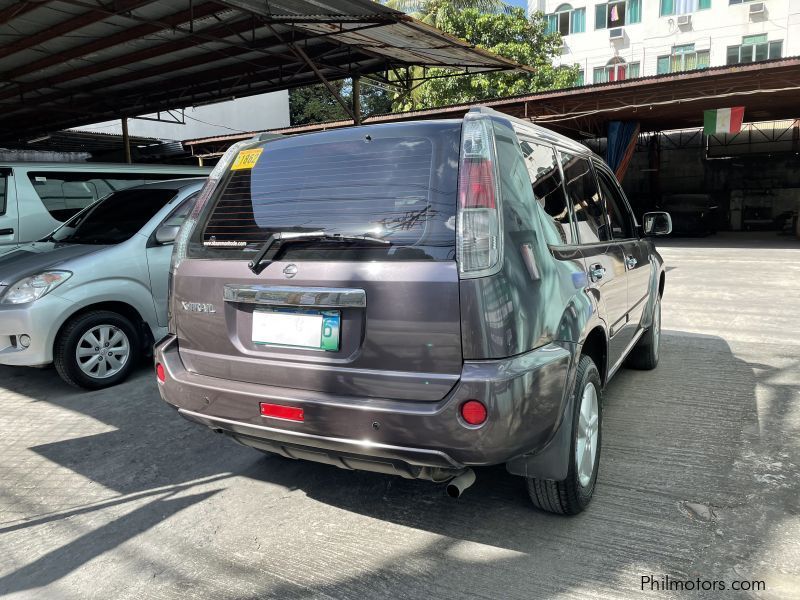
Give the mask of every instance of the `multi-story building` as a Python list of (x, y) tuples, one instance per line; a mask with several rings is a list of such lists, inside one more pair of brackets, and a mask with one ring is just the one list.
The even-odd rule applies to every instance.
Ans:
[(562, 33), (564, 45), (557, 64), (578, 65), (581, 71), (581, 82), (585, 84), (598, 83), (719, 66), (800, 55), (800, 0), (618, 0), (602, 2), (594, 0), (528, 0), (528, 12), (541, 11), (546, 15), (549, 29)]

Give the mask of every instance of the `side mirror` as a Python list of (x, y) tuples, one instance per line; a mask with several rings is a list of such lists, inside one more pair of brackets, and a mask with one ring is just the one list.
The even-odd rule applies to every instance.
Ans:
[(155, 239), (159, 244), (164, 245), (172, 244), (177, 236), (180, 228), (180, 225), (170, 225), (164, 224), (157, 229), (155, 235)]
[(643, 232), (645, 236), (665, 236), (671, 233), (673, 227), (671, 217), (668, 212), (656, 211), (643, 214)]

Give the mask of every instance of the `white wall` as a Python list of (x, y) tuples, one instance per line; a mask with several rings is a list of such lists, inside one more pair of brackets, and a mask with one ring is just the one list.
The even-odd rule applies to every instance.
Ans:
[[(185, 109), (185, 124), (177, 124), (134, 119), (128, 119), (130, 135), (156, 138), (168, 140), (183, 140), (235, 133), (243, 131), (248, 132), (289, 126), (290, 122), (288, 91), (281, 91), (272, 93), (242, 98), (224, 102)], [(116, 120), (75, 128), (81, 130), (117, 134), (121, 134), (121, 122)], [(180, 111), (175, 111), (176, 116), (180, 116)]]
[[(594, 67), (605, 66), (615, 55), (629, 62), (640, 62), (640, 76), (648, 76), (657, 74), (657, 56), (670, 54), (672, 46), (695, 43), (695, 50), (710, 50), (710, 66), (722, 66), (726, 64), (727, 46), (741, 44), (743, 36), (767, 33), (769, 41), (783, 39), (783, 57), (800, 55), (800, 0), (766, 0), (767, 17), (750, 20), (749, 3), (730, 6), (728, 0), (711, 0), (711, 8), (692, 13), (692, 27), (677, 28), (676, 16), (659, 17), (660, 0), (642, 0), (642, 23), (625, 25), (625, 40), (610, 42), (608, 29), (594, 30), (595, 5), (603, 3), (592, 0), (570, 0), (569, 4), (574, 8), (586, 7), (586, 32), (564, 36), (565, 50), (556, 64), (578, 64), (584, 72), (584, 83), (592, 83)], [(565, 1), (561, 0), (528, 0), (528, 11), (540, 10), (550, 14)]]

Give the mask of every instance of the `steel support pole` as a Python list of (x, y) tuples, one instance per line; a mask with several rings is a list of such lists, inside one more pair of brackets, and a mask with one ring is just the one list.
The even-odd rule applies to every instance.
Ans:
[(128, 127), (128, 121), (127, 117), (122, 117), (121, 121), (122, 125), (122, 129), (123, 147), (124, 152), (125, 162), (129, 164), (132, 163), (131, 149), (130, 145), (130, 141)]
[(352, 78), (352, 108), (354, 125), (360, 125), (362, 122), (361, 97), (361, 83), (359, 75)]

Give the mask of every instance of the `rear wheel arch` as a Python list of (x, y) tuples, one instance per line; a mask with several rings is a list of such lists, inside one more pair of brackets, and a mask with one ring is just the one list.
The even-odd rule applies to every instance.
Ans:
[(586, 355), (590, 357), (593, 361), (599, 373), (602, 385), (605, 386), (607, 378), (607, 354), (608, 350), (607, 337), (605, 332), (601, 326), (595, 326), (587, 335), (581, 347), (580, 356)]
[(659, 278), (658, 290), (659, 298), (663, 298), (663, 296), (665, 285), (665, 272), (662, 271)]

